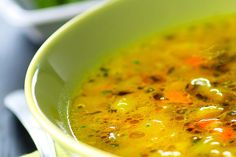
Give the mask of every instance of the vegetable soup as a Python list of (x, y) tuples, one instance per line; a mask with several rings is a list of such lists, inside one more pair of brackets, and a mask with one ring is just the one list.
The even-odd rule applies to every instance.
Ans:
[(69, 119), (72, 131), (75, 136), (78, 140), (103, 150), (125, 157), (157, 157), (161, 156), (170, 157), (182, 156), (191, 157), (232, 157), (236, 156), (236, 17), (228, 16), (230, 17), (218, 18), (202, 22), (179, 28), (169, 33), (155, 37), (130, 47), (124, 50), (119, 54), (112, 56), (98, 68), (91, 72), (89, 76), (83, 80), (81, 87), (73, 99), (69, 109)]

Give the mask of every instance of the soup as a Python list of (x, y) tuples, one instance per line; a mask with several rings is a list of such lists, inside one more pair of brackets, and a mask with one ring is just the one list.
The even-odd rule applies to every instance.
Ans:
[(85, 79), (73, 100), (69, 110), (69, 118), (72, 131), (77, 139), (100, 149), (125, 157), (157, 157), (161, 156), (214, 157), (227, 157), (236, 156), (236, 40), (236, 17), (224, 17), (187, 26), (163, 35), (159, 35), (142, 43), (134, 45), (120, 53), (113, 56), (95, 70)]

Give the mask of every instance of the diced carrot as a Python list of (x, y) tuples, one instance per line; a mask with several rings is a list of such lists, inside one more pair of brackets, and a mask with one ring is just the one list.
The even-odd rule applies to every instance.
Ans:
[(212, 118), (208, 119), (203, 119), (197, 122), (197, 124), (201, 129), (205, 129), (211, 126), (212, 125), (219, 123), (220, 123), (220, 120), (215, 118)]
[(205, 60), (202, 56), (198, 56), (194, 55), (195, 56), (191, 56), (185, 60), (185, 63), (195, 68), (197, 68), (205, 62)]
[(223, 129), (223, 130), (221, 134), (221, 138), (223, 141), (227, 141), (233, 138), (234, 136), (235, 138), (235, 133), (232, 128), (226, 127), (224, 128)]
[(183, 103), (190, 103), (191, 101), (188, 95), (189, 94), (184, 93), (186, 92), (178, 91), (167, 91), (165, 92), (165, 96), (170, 102)]

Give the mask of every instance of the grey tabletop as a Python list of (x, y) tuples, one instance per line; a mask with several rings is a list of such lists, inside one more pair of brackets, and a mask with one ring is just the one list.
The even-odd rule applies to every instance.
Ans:
[(20, 123), (13, 114), (10, 113), (3, 105), (3, 100), (6, 95), (12, 91), (19, 89), (23, 89), (24, 83), (25, 74), (28, 66), (34, 54), (39, 46), (32, 43), (23, 35), (19, 29), (9, 25), (0, 17), (0, 157), (15, 157), (34, 151), (35, 147), (31, 139), (28, 134)]

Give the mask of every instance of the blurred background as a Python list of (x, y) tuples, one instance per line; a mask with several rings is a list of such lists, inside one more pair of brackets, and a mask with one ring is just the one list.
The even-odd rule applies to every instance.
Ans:
[(99, 5), (105, 2), (105, 0), (0, 0), (0, 157), (15, 157), (32, 152), (36, 149), (32, 140), (24, 128), (14, 115), (9, 110), (4, 107), (4, 98), (13, 91), (19, 89), (23, 89), (26, 70), (33, 56), (42, 43), (57, 29), (67, 21), (73, 17), (80, 14), (94, 6)]

